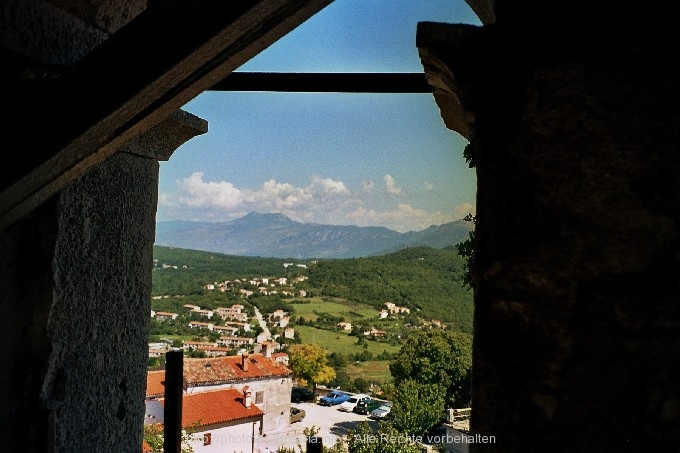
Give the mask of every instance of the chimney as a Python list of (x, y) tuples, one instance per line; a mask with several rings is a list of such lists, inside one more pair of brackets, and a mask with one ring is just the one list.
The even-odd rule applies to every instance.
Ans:
[(263, 342), (262, 345), (262, 350), (264, 357), (271, 358), (272, 350), (273, 349), (271, 344), (268, 342)]
[(241, 366), (242, 364), (242, 369), (244, 372), (248, 372), (249, 366), (249, 362), (248, 358), (249, 356), (247, 352), (244, 352), (242, 355), (242, 361)]
[(251, 404), (251, 400), (252, 392), (249, 387), (250, 386), (245, 386), (242, 390), (244, 396), (243, 397), (243, 404), (246, 408), (250, 408)]

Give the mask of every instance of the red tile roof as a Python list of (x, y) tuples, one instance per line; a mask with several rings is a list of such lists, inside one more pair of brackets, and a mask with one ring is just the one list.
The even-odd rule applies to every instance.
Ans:
[[(250, 404), (250, 408), (246, 408), (243, 404), (243, 394), (238, 390), (234, 388), (188, 394), (184, 395), (182, 401), (182, 428), (189, 428), (198, 422), (198, 426), (203, 426), (227, 422), (254, 417), (259, 417), (265, 413), (254, 404)], [(164, 399), (160, 399), (161, 404), (164, 404)]]
[(153, 371), (147, 371), (146, 398), (155, 398), (160, 396), (164, 396), (165, 388), (163, 382), (165, 379), (165, 370), (157, 370)]
[(152, 453), (153, 451), (152, 447), (148, 444), (146, 440), (143, 440), (142, 449), (142, 453)]
[(260, 354), (251, 354), (247, 357), (248, 362), (247, 371), (242, 371), (242, 356), (232, 356), (212, 358), (184, 358), (184, 378), (187, 385), (191, 386), (203, 384), (215, 384), (260, 378), (288, 376), (292, 375), (292, 371), (281, 363)]

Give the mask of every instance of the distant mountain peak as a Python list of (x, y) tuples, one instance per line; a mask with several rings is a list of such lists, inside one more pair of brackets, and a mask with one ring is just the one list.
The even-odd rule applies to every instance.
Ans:
[(438, 226), (431, 226), (421, 231), (402, 233), (382, 227), (367, 227), (332, 225), (308, 224), (297, 222), (280, 213), (259, 213), (253, 211), (242, 217), (229, 222), (212, 223), (202, 222), (158, 222), (156, 226), (156, 245), (214, 252), (231, 255), (294, 258), (342, 258), (363, 257), (386, 254), (408, 247), (417, 246), (427, 246), (435, 248), (442, 248), (453, 245), (467, 238), (469, 229), (465, 222), (460, 221)]
[(288, 217), (280, 213), (260, 213), (253, 211), (240, 218), (234, 220), (233, 222), (258, 223), (266, 222), (270, 224), (277, 223), (277, 224), (286, 223), (294, 224), (299, 223), (294, 221)]

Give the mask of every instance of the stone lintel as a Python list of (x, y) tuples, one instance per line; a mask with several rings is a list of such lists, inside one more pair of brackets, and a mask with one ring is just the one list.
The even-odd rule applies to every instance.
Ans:
[(195, 136), (205, 134), (208, 130), (208, 122), (190, 113), (180, 109), (166, 119), (139, 136), (132, 140), (121, 148), (121, 152), (123, 152), (141, 157), (162, 161), (167, 161), (175, 150), (180, 146)]
[(473, 80), (469, 77), (470, 71), (474, 72), (467, 49), (468, 41), (479, 34), (480, 28), (475, 26), (429, 22), (420, 22), (417, 28), (416, 44), (427, 80), (431, 87), (436, 102), (440, 109), (441, 115), (446, 127), (469, 139), (474, 127), (475, 120), (472, 108), (472, 86)]

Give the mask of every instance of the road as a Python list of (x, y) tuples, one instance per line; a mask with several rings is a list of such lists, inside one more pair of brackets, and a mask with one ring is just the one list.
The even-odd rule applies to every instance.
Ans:
[(263, 330), (267, 337), (267, 339), (271, 339), (271, 333), (264, 319), (262, 314), (257, 307), (254, 307), (255, 314), (257, 319), (260, 326)]
[(303, 421), (292, 424), (289, 429), (279, 432), (269, 434), (263, 437), (257, 437), (255, 444), (255, 452), (264, 453), (276, 451), (281, 446), (297, 449), (298, 441), (304, 453), (307, 440), (304, 433), (305, 428), (315, 427), (319, 429), (317, 436), (321, 437), (324, 446), (332, 446), (338, 438), (346, 435), (350, 429), (354, 429), (359, 421), (368, 421), (373, 427), (377, 426), (377, 422), (369, 419), (366, 415), (360, 415), (355, 413), (338, 411), (337, 406), (331, 407), (321, 406), (312, 402), (305, 403), (295, 403), (291, 405), (305, 410), (306, 415)]

